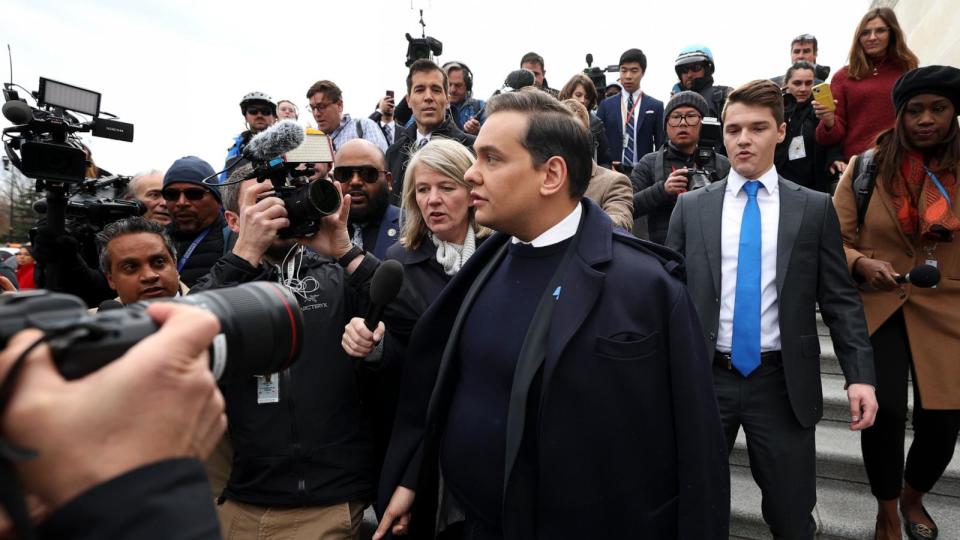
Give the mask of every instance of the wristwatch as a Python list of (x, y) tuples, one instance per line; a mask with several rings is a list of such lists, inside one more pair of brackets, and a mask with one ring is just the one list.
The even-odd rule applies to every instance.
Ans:
[(358, 256), (365, 254), (365, 251), (360, 247), (354, 244), (353, 244), (349, 251), (337, 260), (337, 263), (344, 268), (345, 268)]

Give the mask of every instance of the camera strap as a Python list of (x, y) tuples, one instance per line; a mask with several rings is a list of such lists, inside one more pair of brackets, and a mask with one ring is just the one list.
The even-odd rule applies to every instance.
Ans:
[(184, 253), (177, 265), (177, 269), (178, 273), (181, 273), (187, 262), (195, 250), (198, 246), (208, 234), (212, 226), (209, 226), (197, 236)]

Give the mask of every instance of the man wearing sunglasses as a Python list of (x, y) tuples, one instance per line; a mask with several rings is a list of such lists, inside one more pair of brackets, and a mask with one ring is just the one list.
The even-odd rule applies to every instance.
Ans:
[(333, 173), (333, 178), (339, 182), (344, 195), (351, 194), (351, 203), (348, 227), (354, 244), (373, 254), (380, 259), (385, 259), (386, 250), (399, 238), (401, 210), (390, 203), (391, 173), (386, 170), (386, 158), (377, 146), (367, 140), (353, 139), (344, 144), (336, 154)]
[(175, 244), (178, 255), (177, 266), (181, 279), (188, 287), (192, 287), (199, 279), (209, 272), (210, 268), (224, 254), (225, 230), (226, 224), (221, 214), (221, 198), (218, 188), (203, 183), (204, 179), (214, 175), (215, 171), (208, 163), (195, 156), (186, 156), (175, 161), (164, 175), (162, 196), (166, 203), (173, 222), (168, 226), (168, 231)]
[[(277, 120), (277, 106), (270, 96), (260, 91), (254, 91), (245, 95), (240, 103), (240, 108), (245, 120), (247, 129), (239, 134), (234, 139), (234, 144), (229, 148), (225, 163), (225, 169), (239, 161), (243, 150), (253, 136), (273, 125)], [(225, 171), (220, 174), (220, 184), (226, 180), (228, 173)]]
[[(678, 197), (688, 189), (688, 171), (696, 167), (695, 159), (698, 149), (702, 119), (708, 110), (707, 102), (697, 92), (683, 91), (673, 96), (667, 104), (665, 111), (667, 143), (656, 151), (643, 156), (634, 168), (630, 176), (634, 189), (634, 219), (645, 217), (649, 240), (661, 244), (665, 243), (670, 217)], [(712, 182), (727, 176), (730, 167), (728, 158), (714, 152), (713, 162), (702, 167), (713, 172)]]
[[(700, 94), (707, 101), (708, 109), (706, 116), (719, 119), (727, 96), (733, 89), (727, 86), (715, 85), (713, 77), (715, 66), (712, 52), (708, 47), (701, 45), (690, 45), (681, 50), (675, 62), (675, 71), (679, 79), (678, 83), (674, 88), (672, 94), (687, 90), (693, 91)], [(718, 146), (718, 151), (723, 152), (722, 144)]]

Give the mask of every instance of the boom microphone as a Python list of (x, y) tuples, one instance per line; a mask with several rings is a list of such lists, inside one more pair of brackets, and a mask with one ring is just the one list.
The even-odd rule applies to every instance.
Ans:
[(253, 137), (243, 150), (242, 154), (245, 159), (252, 161), (269, 161), (297, 148), (304, 141), (305, 135), (304, 129), (294, 121), (288, 119), (280, 122)]
[(365, 319), (365, 325), (369, 330), (374, 331), (379, 323), (385, 306), (395, 299), (404, 281), (404, 276), (402, 264), (395, 260), (385, 260), (376, 271), (371, 281), (370, 293), (371, 307)]
[(941, 278), (940, 272), (935, 266), (924, 264), (918, 266), (911, 270), (907, 274), (896, 277), (896, 282), (901, 283), (908, 283), (921, 288), (929, 288), (937, 285)]
[(2, 107), (2, 115), (15, 125), (21, 125), (29, 123), (33, 118), (33, 113), (31, 108), (26, 102), (18, 100), (12, 100), (4, 103)]

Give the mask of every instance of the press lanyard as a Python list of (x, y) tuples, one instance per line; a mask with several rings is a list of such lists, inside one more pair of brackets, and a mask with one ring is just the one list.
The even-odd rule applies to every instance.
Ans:
[(181, 273), (185, 265), (192, 254), (208, 233), (209, 233), (211, 226), (203, 230), (195, 239), (184, 253), (181, 258), (177, 266), (178, 273)]
[(625, 130), (627, 125), (635, 114), (635, 112), (639, 105), (642, 99), (643, 94), (641, 92), (636, 100), (634, 105), (631, 110), (627, 111), (625, 102), (621, 101), (622, 105), (622, 111), (626, 111), (628, 113), (623, 117), (625, 118), (624, 125)]
[(938, 179), (930, 169), (924, 166), (925, 171), (928, 176), (934, 183), (947, 202), (952, 205), (952, 201), (946, 190)]

